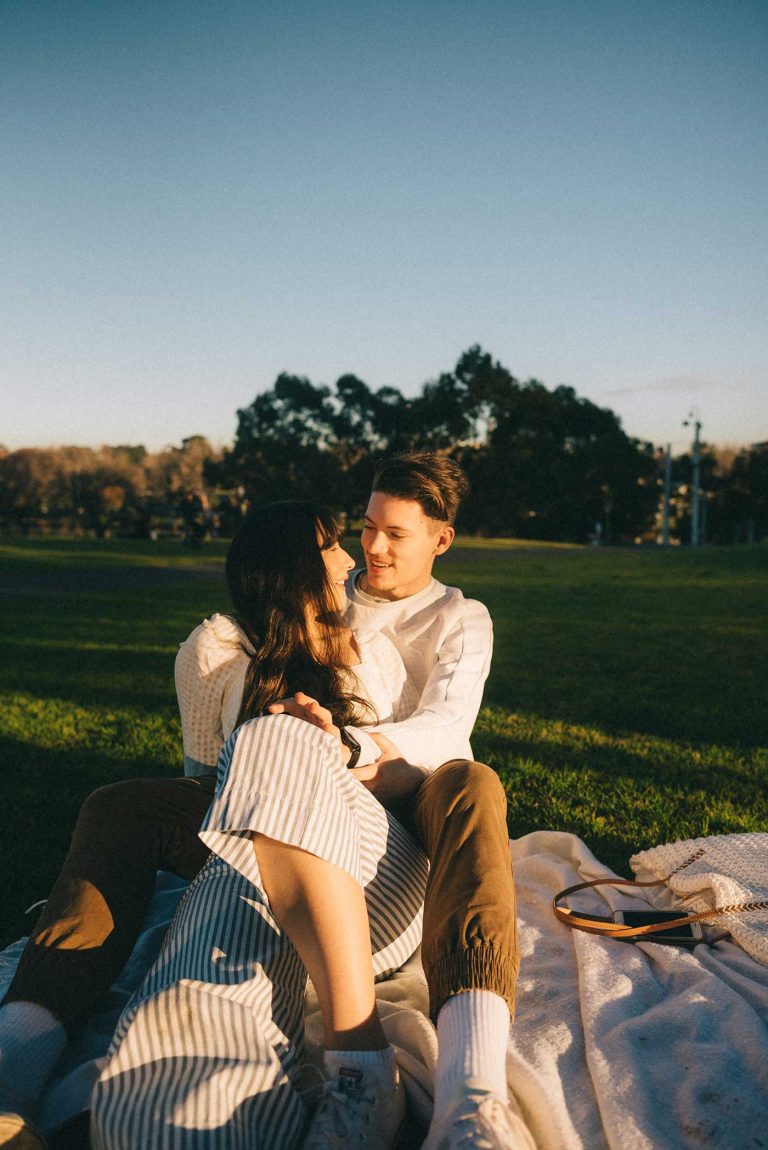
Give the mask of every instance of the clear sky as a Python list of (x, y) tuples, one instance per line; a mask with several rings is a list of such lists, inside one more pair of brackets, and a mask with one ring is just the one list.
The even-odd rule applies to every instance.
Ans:
[(144, 443), (151, 450), (200, 432), (219, 445), (232, 442), (237, 413), (284, 370), (327, 384), (352, 371), (374, 388), (390, 383), (411, 395), (478, 342), (519, 377), (568, 386), (618, 413), (628, 434), (682, 448), (690, 435), (681, 422), (695, 406), (709, 443), (768, 440), (768, 3), (764, 0), (273, 0), (0, 0), (0, 390), (0, 442), (9, 447), (56, 444)]

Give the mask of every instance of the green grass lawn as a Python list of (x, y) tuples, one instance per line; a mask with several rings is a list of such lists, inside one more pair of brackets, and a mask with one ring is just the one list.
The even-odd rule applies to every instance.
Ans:
[[(546, 828), (577, 832), (604, 861), (626, 874), (629, 854), (657, 842), (710, 833), (768, 829), (768, 549), (628, 551), (479, 544), (461, 540), (436, 573), (489, 605), (496, 631), (494, 666), (473, 741), (475, 753), (495, 766), (509, 794), (511, 834)], [(177, 644), (203, 616), (227, 607), (223, 578), (224, 544), (209, 544), (199, 553), (184, 552), (177, 541), (143, 544), (125, 541), (0, 539), (0, 748), (4, 846), (10, 861), (0, 895), (1, 943), (26, 932), (23, 908), (46, 894), (57, 871), (81, 802), (95, 785), (129, 776), (177, 773), (181, 763), (180, 732), (173, 687), (173, 663)]]

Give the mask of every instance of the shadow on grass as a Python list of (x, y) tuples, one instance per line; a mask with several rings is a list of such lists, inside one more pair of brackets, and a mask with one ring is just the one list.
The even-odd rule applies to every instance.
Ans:
[(29, 932), (37, 915), (24, 916), (25, 908), (47, 896), (66, 853), (82, 802), (97, 787), (121, 779), (139, 777), (170, 777), (179, 772), (161, 761), (112, 757), (85, 747), (76, 749), (46, 749), (8, 737), (0, 737), (0, 759), (6, 767), (0, 782), (0, 800), (3, 812), (3, 848), (10, 865), (6, 870), (6, 880), (0, 887), (0, 947)]
[[(644, 745), (642, 738), (609, 739), (603, 744), (579, 738), (578, 733), (569, 739), (568, 731), (580, 732), (581, 728), (557, 724), (565, 732), (562, 741), (551, 741), (544, 735), (515, 736), (506, 733), (495, 734), (482, 727), (476, 730), (474, 740), (490, 758), (512, 757), (526, 761), (538, 761), (547, 769), (598, 778), (612, 788), (630, 779), (635, 787), (651, 786), (685, 790), (687, 794), (710, 791), (715, 783), (719, 797), (747, 798), (754, 796), (755, 787), (765, 776), (765, 756), (741, 757), (714, 746), (703, 752), (697, 748), (649, 738)], [(632, 749), (633, 743), (642, 749)]]
[(762, 830), (768, 825), (768, 803), (763, 782), (768, 764), (765, 753), (738, 755), (723, 747), (698, 748), (642, 737), (613, 738), (600, 732), (527, 717), (505, 716), (484, 710), (473, 738), (474, 752), (497, 770), (509, 797), (509, 832), (514, 838), (541, 828), (577, 833), (601, 860), (626, 875), (630, 855), (658, 843), (707, 835)]
[(80, 568), (70, 565), (61, 568), (33, 566), (15, 569), (11, 573), (3, 572), (0, 578), (0, 599), (7, 597), (46, 596), (66, 597), (73, 595), (123, 592), (135, 593), (150, 589), (166, 593), (183, 584), (198, 584), (204, 579), (223, 582), (216, 568), (187, 566), (181, 567), (108, 565), (101, 563), (95, 567), (85, 564)]
[(205, 616), (226, 608), (226, 597), (217, 581), (206, 580), (175, 585), (173, 593), (149, 591), (132, 593), (130, 597), (113, 594), (74, 594), (68, 597), (29, 596), (16, 609), (9, 600), (1, 602), (3, 642), (0, 648), (0, 688), (67, 700), (77, 704), (132, 705), (150, 710), (174, 700), (173, 668), (178, 645)]
[(494, 622), (495, 640), (493, 666), (484, 699), (508, 709), (620, 732), (638, 732), (694, 742), (759, 747), (768, 741), (768, 615), (765, 610), (768, 548), (747, 550), (723, 549), (703, 555), (657, 552), (562, 553), (548, 558), (513, 556), (488, 566), (479, 561), (457, 571), (461, 587), (487, 604)]
[(9, 643), (0, 644), (0, 660), (7, 670), (0, 674), (0, 685), (15, 692), (27, 692), (40, 698), (53, 698), (82, 706), (129, 707), (149, 711), (175, 704), (174, 685), (174, 651), (112, 649), (102, 650), (53, 642), (40, 647)]
[(486, 703), (562, 721), (593, 726), (616, 733), (631, 732), (701, 743), (719, 742), (736, 747), (759, 747), (768, 742), (768, 648), (760, 630), (717, 627), (714, 623), (693, 636), (683, 623), (650, 629), (624, 618), (619, 624), (606, 619), (599, 637), (589, 622), (572, 619), (560, 630), (549, 620), (528, 623), (529, 634), (536, 634), (535, 646), (508, 626), (498, 625), (494, 662), (485, 697)]

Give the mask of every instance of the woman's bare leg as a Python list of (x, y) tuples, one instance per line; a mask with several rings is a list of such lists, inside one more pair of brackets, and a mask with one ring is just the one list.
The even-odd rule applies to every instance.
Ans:
[(353, 877), (339, 867), (301, 849), (256, 833), (252, 839), (265, 891), (276, 919), (296, 949), (317, 992), (324, 1028), (325, 1045), (327, 1050), (384, 1050), (388, 1045), (376, 1010), (369, 923), (363, 890)]

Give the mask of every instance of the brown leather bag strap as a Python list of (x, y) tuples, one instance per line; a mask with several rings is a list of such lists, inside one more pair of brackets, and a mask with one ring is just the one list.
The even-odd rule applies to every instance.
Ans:
[[(567, 896), (581, 890), (602, 885), (644, 887), (664, 885), (669, 879), (646, 881), (604, 878), (576, 884), (560, 891), (553, 899), (553, 911), (559, 920), (576, 929), (606, 937), (625, 939), (641, 937), (699, 921), (709, 920), (727, 914), (760, 910), (768, 910), (768, 900), (729, 905), (694, 914), (689, 914), (659, 923), (653, 923), (638, 927), (631, 927), (593, 916), (585, 916), (558, 904)], [(700, 855), (697, 854), (683, 864), (673, 874), (694, 861)]]

